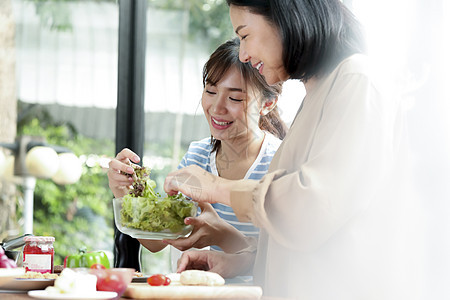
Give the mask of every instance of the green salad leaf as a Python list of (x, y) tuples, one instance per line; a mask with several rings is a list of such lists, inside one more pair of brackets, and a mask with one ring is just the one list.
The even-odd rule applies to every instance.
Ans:
[(135, 172), (135, 176), (133, 176), (134, 180), (131, 188), (128, 194), (137, 197), (145, 197), (154, 198), (159, 196), (154, 190), (156, 187), (156, 182), (150, 179), (151, 169), (147, 167), (143, 167), (135, 166), (134, 168)]
[(150, 179), (150, 169), (145, 167), (135, 169), (136, 177), (128, 194), (123, 197), (121, 213), (121, 221), (123, 226), (152, 232), (159, 232), (167, 229), (174, 233), (179, 232), (185, 227), (184, 218), (195, 215), (196, 209), (195, 203), (187, 199), (181, 194), (170, 196), (162, 197), (153, 190), (156, 186), (156, 182)]

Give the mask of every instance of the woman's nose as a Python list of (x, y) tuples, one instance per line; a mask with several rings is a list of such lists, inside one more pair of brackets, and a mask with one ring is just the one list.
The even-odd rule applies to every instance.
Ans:
[(226, 111), (225, 100), (227, 100), (223, 97), (219, 96), (216, 100), (213, 105), (213, 112), (217, 114), (224, 114)]
[(241, 45), (239, 52), (239, 60), (244, 63), (245, 63), (249, 62), (251, 57), (248, 54), (242, 46)]

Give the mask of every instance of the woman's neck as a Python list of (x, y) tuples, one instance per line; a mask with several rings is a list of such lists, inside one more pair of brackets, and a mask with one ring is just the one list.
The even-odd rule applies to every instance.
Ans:
[(306, 81), (304, 82), (303, 83), (305, 87), (306, 93), (310, 93), (314, 88), (317, 82), (316, 78), (311, 78)]
[(229, 179), (243, 179), (248, 170), (256, 159), (259, 153), (264, 140), (265, 135), (263, 131), (260, 130), (252, 135), (252, 136), (233, 139), (225, 142), (222, 140), (220, 148), (216, 155), (216, 166), (220, 176)]

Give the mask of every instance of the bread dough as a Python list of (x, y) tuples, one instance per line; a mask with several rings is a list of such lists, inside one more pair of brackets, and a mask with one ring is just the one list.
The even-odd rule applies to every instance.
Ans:
[(164, 276), (168, 277), (171, 281), (170, 285), (172, 286), (177, 285), (181, 285), (180, 278), (180, 273), (170, 273)]
[(207, 271), (199, 270), (188, 270), (181, 272), (180, 279), (181, 284), (186, 285), (198, 285), (217, 286), (225, 285), (225, 281), (223, 277), (216, 273)]

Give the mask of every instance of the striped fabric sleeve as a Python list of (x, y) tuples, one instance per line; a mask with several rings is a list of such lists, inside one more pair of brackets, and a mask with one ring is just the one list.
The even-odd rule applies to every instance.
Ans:
[(191, 143), (187, 151), (183, 157), (179, 165), (178, 164), (178, 169), (186, 167), (190, 165), (197, 165), (202, 168), (209, 171), (208, 168), (209, 162), (209, 158), (211, 153), (211, 149), (210, 138), (205, 138), (205, 139)]

